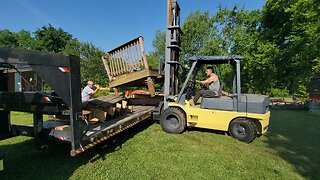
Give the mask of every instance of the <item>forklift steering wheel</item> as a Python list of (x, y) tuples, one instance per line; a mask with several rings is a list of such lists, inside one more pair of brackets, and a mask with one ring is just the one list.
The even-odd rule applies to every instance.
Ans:
[(185, 91), (186, 97), (187, 99), (191, 99), (192, 92), (193, 94), (195, 92), (195, 88), (196, 82), (195, 80), (190, 80), (188, 84), (187, 83), (187, 87)]

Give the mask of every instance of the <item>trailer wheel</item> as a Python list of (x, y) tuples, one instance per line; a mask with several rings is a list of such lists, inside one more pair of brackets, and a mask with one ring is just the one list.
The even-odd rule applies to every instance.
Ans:
[(256, 126), (254, 122), (248, 119), (236, 119), (232, 121), (229, 126), (229, 134), (234, 138), (244, 142), (249, 143), (253, 141), (256, 138), (257, 134), (257, 130)]
[(185, 116), (183, 112), (177, 108), (170, 107), (164, 111), (161, 115), (160, 120), (160, 124), (163, 131), (169, 133), (178, 134), (183, 132), (186, 126), (186, 121)]

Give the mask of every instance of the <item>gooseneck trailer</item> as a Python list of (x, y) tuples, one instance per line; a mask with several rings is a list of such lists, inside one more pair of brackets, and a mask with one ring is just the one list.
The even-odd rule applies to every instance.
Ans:
[[(120, 108), (116, 116), (111, 116), (105, 121), (97, 123), (90, 123), (87, 115), (83, 114), (81, 98), (80, 67), (80, 58), (76, 56), (58, 54), (8, 48), (0, 48), (0, 139), (4, 139), (20, 135), (33, 136), (37, 145), (41, 145), (45, 141), (49, 139), (70, 143), (71, 147), (70, 153), (73, 156), (80, 153), (138, 123), (149, 118), (155, 106), (132, 105), (129, 112), (125, 112)], [(23, 91), (21, 92), (9, 91), (8, 85), (10, 80), (9, 73), (14, 72), (18, 73), (25, 68), (30, 69), (40, 77), (54, 91), (48, 92), (39, 90), (37, 91)], [(118, 102), (126, 101), (129, 106), (131, 101), (124, 100), (121, 96), (114, 95), (110, 95), (90, 102), (92, 107), (96, 109), (101, 109), (110, 107), (114, 109), (113, 105)], [(28, 112), (33, 114), (33, 125), (28, 125), (24, 126), (11, 124), (10, 119), (10, 111)], [(60, 118), (52, 120), (43, 121), (43, 114), (53, 115)]]

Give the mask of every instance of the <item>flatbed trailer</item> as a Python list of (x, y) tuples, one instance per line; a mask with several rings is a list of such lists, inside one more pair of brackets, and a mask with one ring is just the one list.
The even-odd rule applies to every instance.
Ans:
[[(80, 58), (76, 56), (67, 56), (59, 54), (8, 48), (0, 48), (0, 140), (20, 135), (30, 136), (34, 138), (36, 145), (41, 145), (43, 141), (54, 140), (71, 144), (70, 153), (72, 157), (127, 129), (151, 117), (152, 113), (156, 106), (139, 104), (131, 104), (132, 111), (119, 114), (102, 122), (91, 124), (83, 113), (82, 108), (80, 78)], [(39, 91), (27, 92), (8, 92), (8, 71), (14, 71), (19, 73), (19, 68), (27, 68), (32, 70), (55, 91), (51, 93)], [(10, 111), (16, 111), (33, 113), (33, 124), (24, 126), (11, 124), (10, 119)], [(64, 118), (43, 121), (43, 114), (53, 115)], [(68, 125), (69, 128), (56, 130), (56, 127)]]
[[(87, 129), (82, 138), (83, 143), (84, 142), (85, 146), (82, 146), (78, 149), (71, 151), (71, 155), (74, 156), (85, 151), (86, 150), (125, 130), (141, 122), (150, 118), (152, 113), (155, 108), (154, 106), (138, 106), (134, 105), (136, 106), (132, 106), (134, 112), (129, 112), (120, 116), (108, 120), (104, 122), (93, 124), (88, 124)], [(67, 130), (55, 130), (55, 128), (61, 126), (65, 125), (69, 125), (68, 121), (58, 120), (49, 120), (44, 123), (43, 128), (48, 132), (47, 134), (52, 137), (62, 142), (71, 143), (72, 141), (71, 131)]]

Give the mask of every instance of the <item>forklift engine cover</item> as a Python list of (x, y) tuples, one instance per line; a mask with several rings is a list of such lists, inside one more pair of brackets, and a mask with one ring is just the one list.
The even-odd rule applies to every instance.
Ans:
[[(247, 94), (243, 94), (241, 97), (241, 103), (239, 103), (239, 112), (255, 113), (260, 114), (264, 114), (268, 111), (268, 107), (270, 103), (269, 98), (268, 96), (263, 95)], [(238, 102), (236, 96), (230, 96), (232, 97), (227, 96), (223, 96), (219, 98), (203, 98), (203, 100), (201, 104), (201, 108), (209, 109), (226, 110), (233, 111), (237, 111)]]

